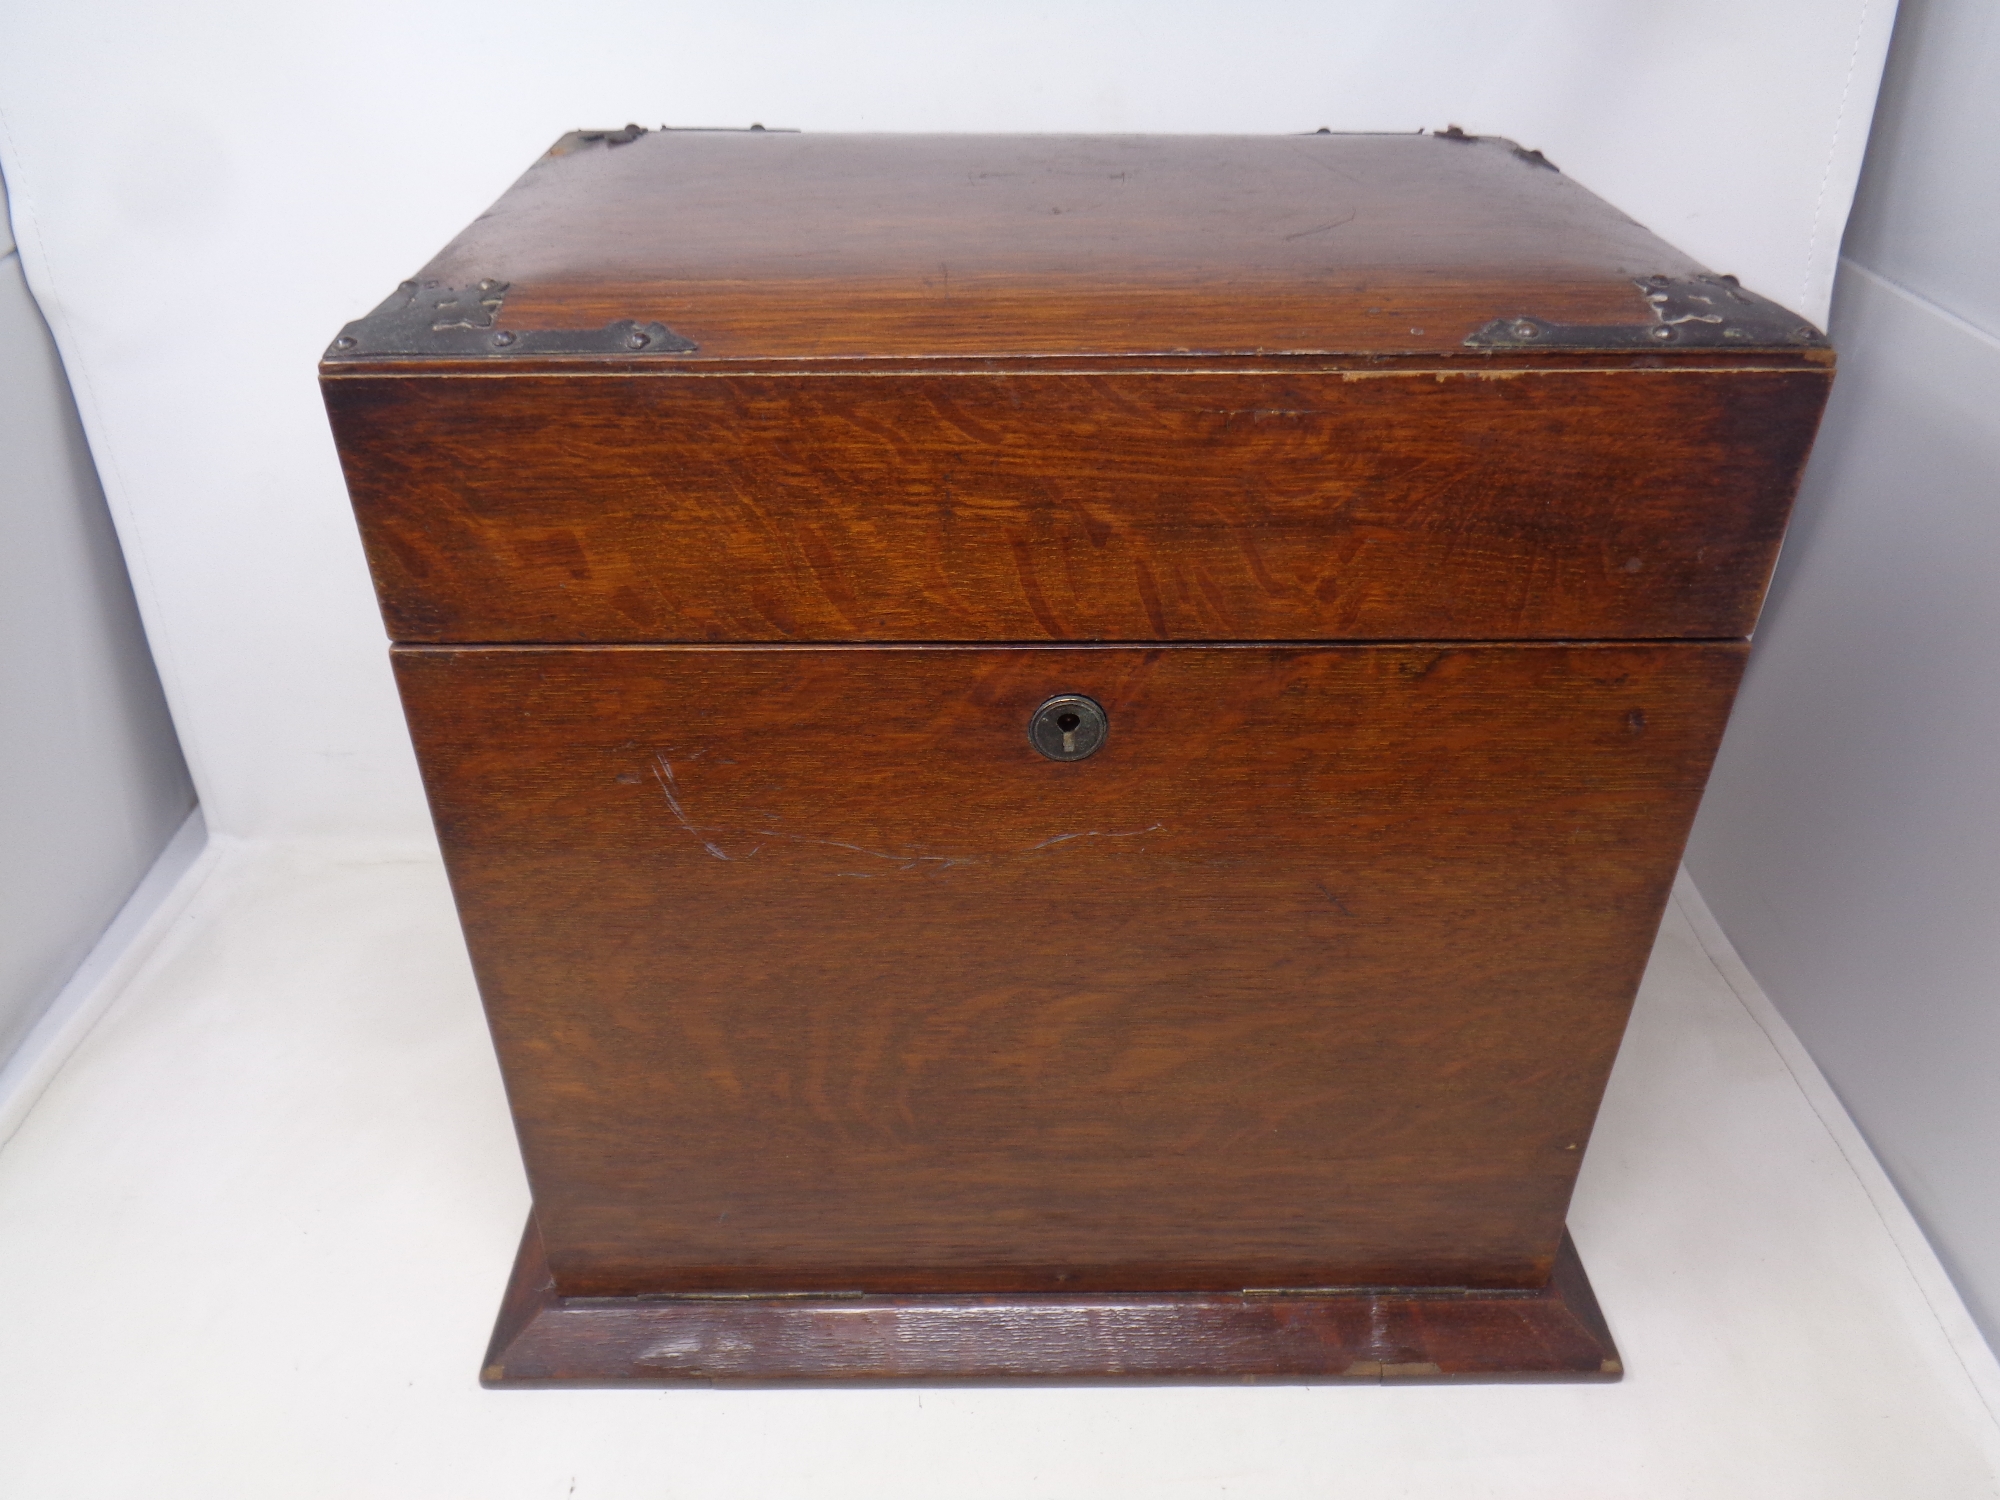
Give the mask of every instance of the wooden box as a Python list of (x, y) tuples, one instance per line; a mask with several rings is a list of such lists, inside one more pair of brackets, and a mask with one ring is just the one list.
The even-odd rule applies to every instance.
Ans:
[(1816, 329), (1696, 265), (1520, 147), (1459, 134), (1266, 138), (840, 136), (627, 130), (568, 135), (415, 279), (334, 341), (320, 372), (410, 724), (520, 1136), (535, 1206), (484, 1374), (489, 1382), (862, 1379), (1606, 1377), (1621, 1367), (1563, 1226), (1583, 1149), (1732, 695), (1833, 366)]

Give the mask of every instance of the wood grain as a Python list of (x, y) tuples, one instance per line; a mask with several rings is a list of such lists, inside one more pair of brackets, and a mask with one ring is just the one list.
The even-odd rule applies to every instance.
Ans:
[(1739, 637), (1753, 624), (1828, 384), (1824, 370), (1594, 371), (1471, 376), (1447, 373), (1077, 374), (672, 377), (342, 378), (326, 382), (328, 404), (390, 634), (403, 641), (1278, 640)]
[[(1089, 1292), (1382, 1285), (1536, 1288), (1548, 1279), (1572, 1182), (1741, 664), (1740, 643), (1656, 645), (1108, 648), (410, 648), (395, 653), (408, 715), (504, 1071), (554, 1275), (564, 1295), (682, 1291)], [(1025, 738), (1032, 708), (1059, 691), (1086, 692), (1110, 713), (1106, 748), (1075, 764), (1043, 760)]]
[(1426, 353), (1465, 359), (1464, 337), (1493, 318), (1528, 315), (1565, 323), (1633, 324), (1651, 321), (1635, 277), (1696, 273), (1698, 265), (1564, 175), (1523, 159), (1506, 141), (1456, 142), (1423, 136), (1030, 136), (654, 133), (617, 148), (567, 138), (418, 274), (454, 286), (505, 280), (509, 327), (592, 328), (614, 319), (661, 320), (700, 346), (684, 365), (755, 359), (932, 358), (963, 354)]
[(1617, 1380), (1624, 1369), (1573, 1245), (1565, 1233), (1549, 1283), (1532, 1293), (1415, 1294), (1391, 1291), (1310, 1296), (1197, 1294), (661, 1299), (566, 1299), (556, 1291), (532, 1216), (481, 1374), (488, 1387), (591, 1384), (977, 1382), (1132, 1380), (1414, 1382), (1519, 1379)]

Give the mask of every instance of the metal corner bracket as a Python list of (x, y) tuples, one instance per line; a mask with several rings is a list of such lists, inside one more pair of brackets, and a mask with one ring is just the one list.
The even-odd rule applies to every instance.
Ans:
[(1632, 324), (1559, 324), (1525, 315), (1495, 319), (1470, 333), (1463, 346), (1476, 349), (1516, 349), (1534, 347), (1602, 351), (1659, 347), (1824, 348), (1829, 342), (1817, 328), (1777, 304), (1742, 288), (1734, 276), (1700, 274), (1689, 277), (1650, 276), (1633, 280), (1653, 314), (1653, 322)]
[(378, 358), (417, 356), (503, 359), (522, 356), (659, 355), (692, 353), (699, 345), (659, 323), (617, 319), (598, 329), (520, 329), (501, 326), (499, 313), (510, 284), (489, 278), (460, 289), (435, 280), (407, 281), (365, 318), (347, 324), (325, 352), (325, 360), (336, 363)]

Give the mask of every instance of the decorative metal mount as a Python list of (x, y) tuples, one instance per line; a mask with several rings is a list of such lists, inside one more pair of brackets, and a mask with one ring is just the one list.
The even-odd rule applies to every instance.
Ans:
[(633, 123), (629, 123), (620, 130), (585, 131), (578, 133), (581, 140), (588, 142), (603, 141), (608, 148), (630, 144), (640, 136), (649, 133), (647, 128)]
[[(572, 131), (559, 138), (542, 159), (543, 163), (560, 159), (583, 150), (587, 147), (600, 145), (608, 150), (628, 145), (656, 131), (634, 123), (629, 123), (621, 129), (583, 130)], [(790, 127), (767, 127), (759, 122), (745, 127), (676, 127), (664, 124), (656, 128), (660, 134), (727, 133), (798, 134), (800, 130)]]
[(1742, 288), (1734, 276), (1701, 275), (1684, 278), (1655, 275), (1634, 281), (1654, 315), (1653, 323), (1607, 325), (1557, 324), (1527, 315), (1496, 319), (1465, 337), (1464, 346), (1476, 349), (1517, 349), (1537, 346), (1572, 350), (1619, 350), (1649, 347), (1803, 348), (1828, 346), (1823, 333), (1779, 305)]
[(660, 355), (693, 353), (699, 346), (660, 323), (618, 319), (597, 330), (507, 328), (500, 325), (499, 313), (510, 284), (485, 278), (469, 287), (455, 288), (436, 281), (406, 281), (367, 317), (347, 325), (328, 348), (324, 359), (337, 362), (393, 356), (439, 356), (491, 358), (559, 355)]
[(1463, 144), (1474, 144), (1487, 141), (1506, 146), (1514, 157), (1535, 166), (1559, 173), (1560, 169), (1538, 149), (1529, 149), (1502, 137), (1484, 137), (1467, 133), (1458, 125), (1452, 124), (1442, 131), (1433, 130), (1430, 134), (1438, 140)]

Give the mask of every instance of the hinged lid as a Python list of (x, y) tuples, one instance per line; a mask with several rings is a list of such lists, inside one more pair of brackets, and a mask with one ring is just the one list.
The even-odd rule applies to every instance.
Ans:
[(481, 218), (369, 316), (349, 325), (326, 353), (333, 366), (469, 361), (538, 364), (1174, 356), (1405, 356), (1517, 362), (1537, 351), (1665, 354), (1732, 347), (1823, 359), (1824, 337), (1794, 314), (1704, 269), (1557, 171), (1535, 151), (1467, 135), (1145, 136), (816, 135), (781, 132), (645, 131), (635, 127), (567, 135)]

